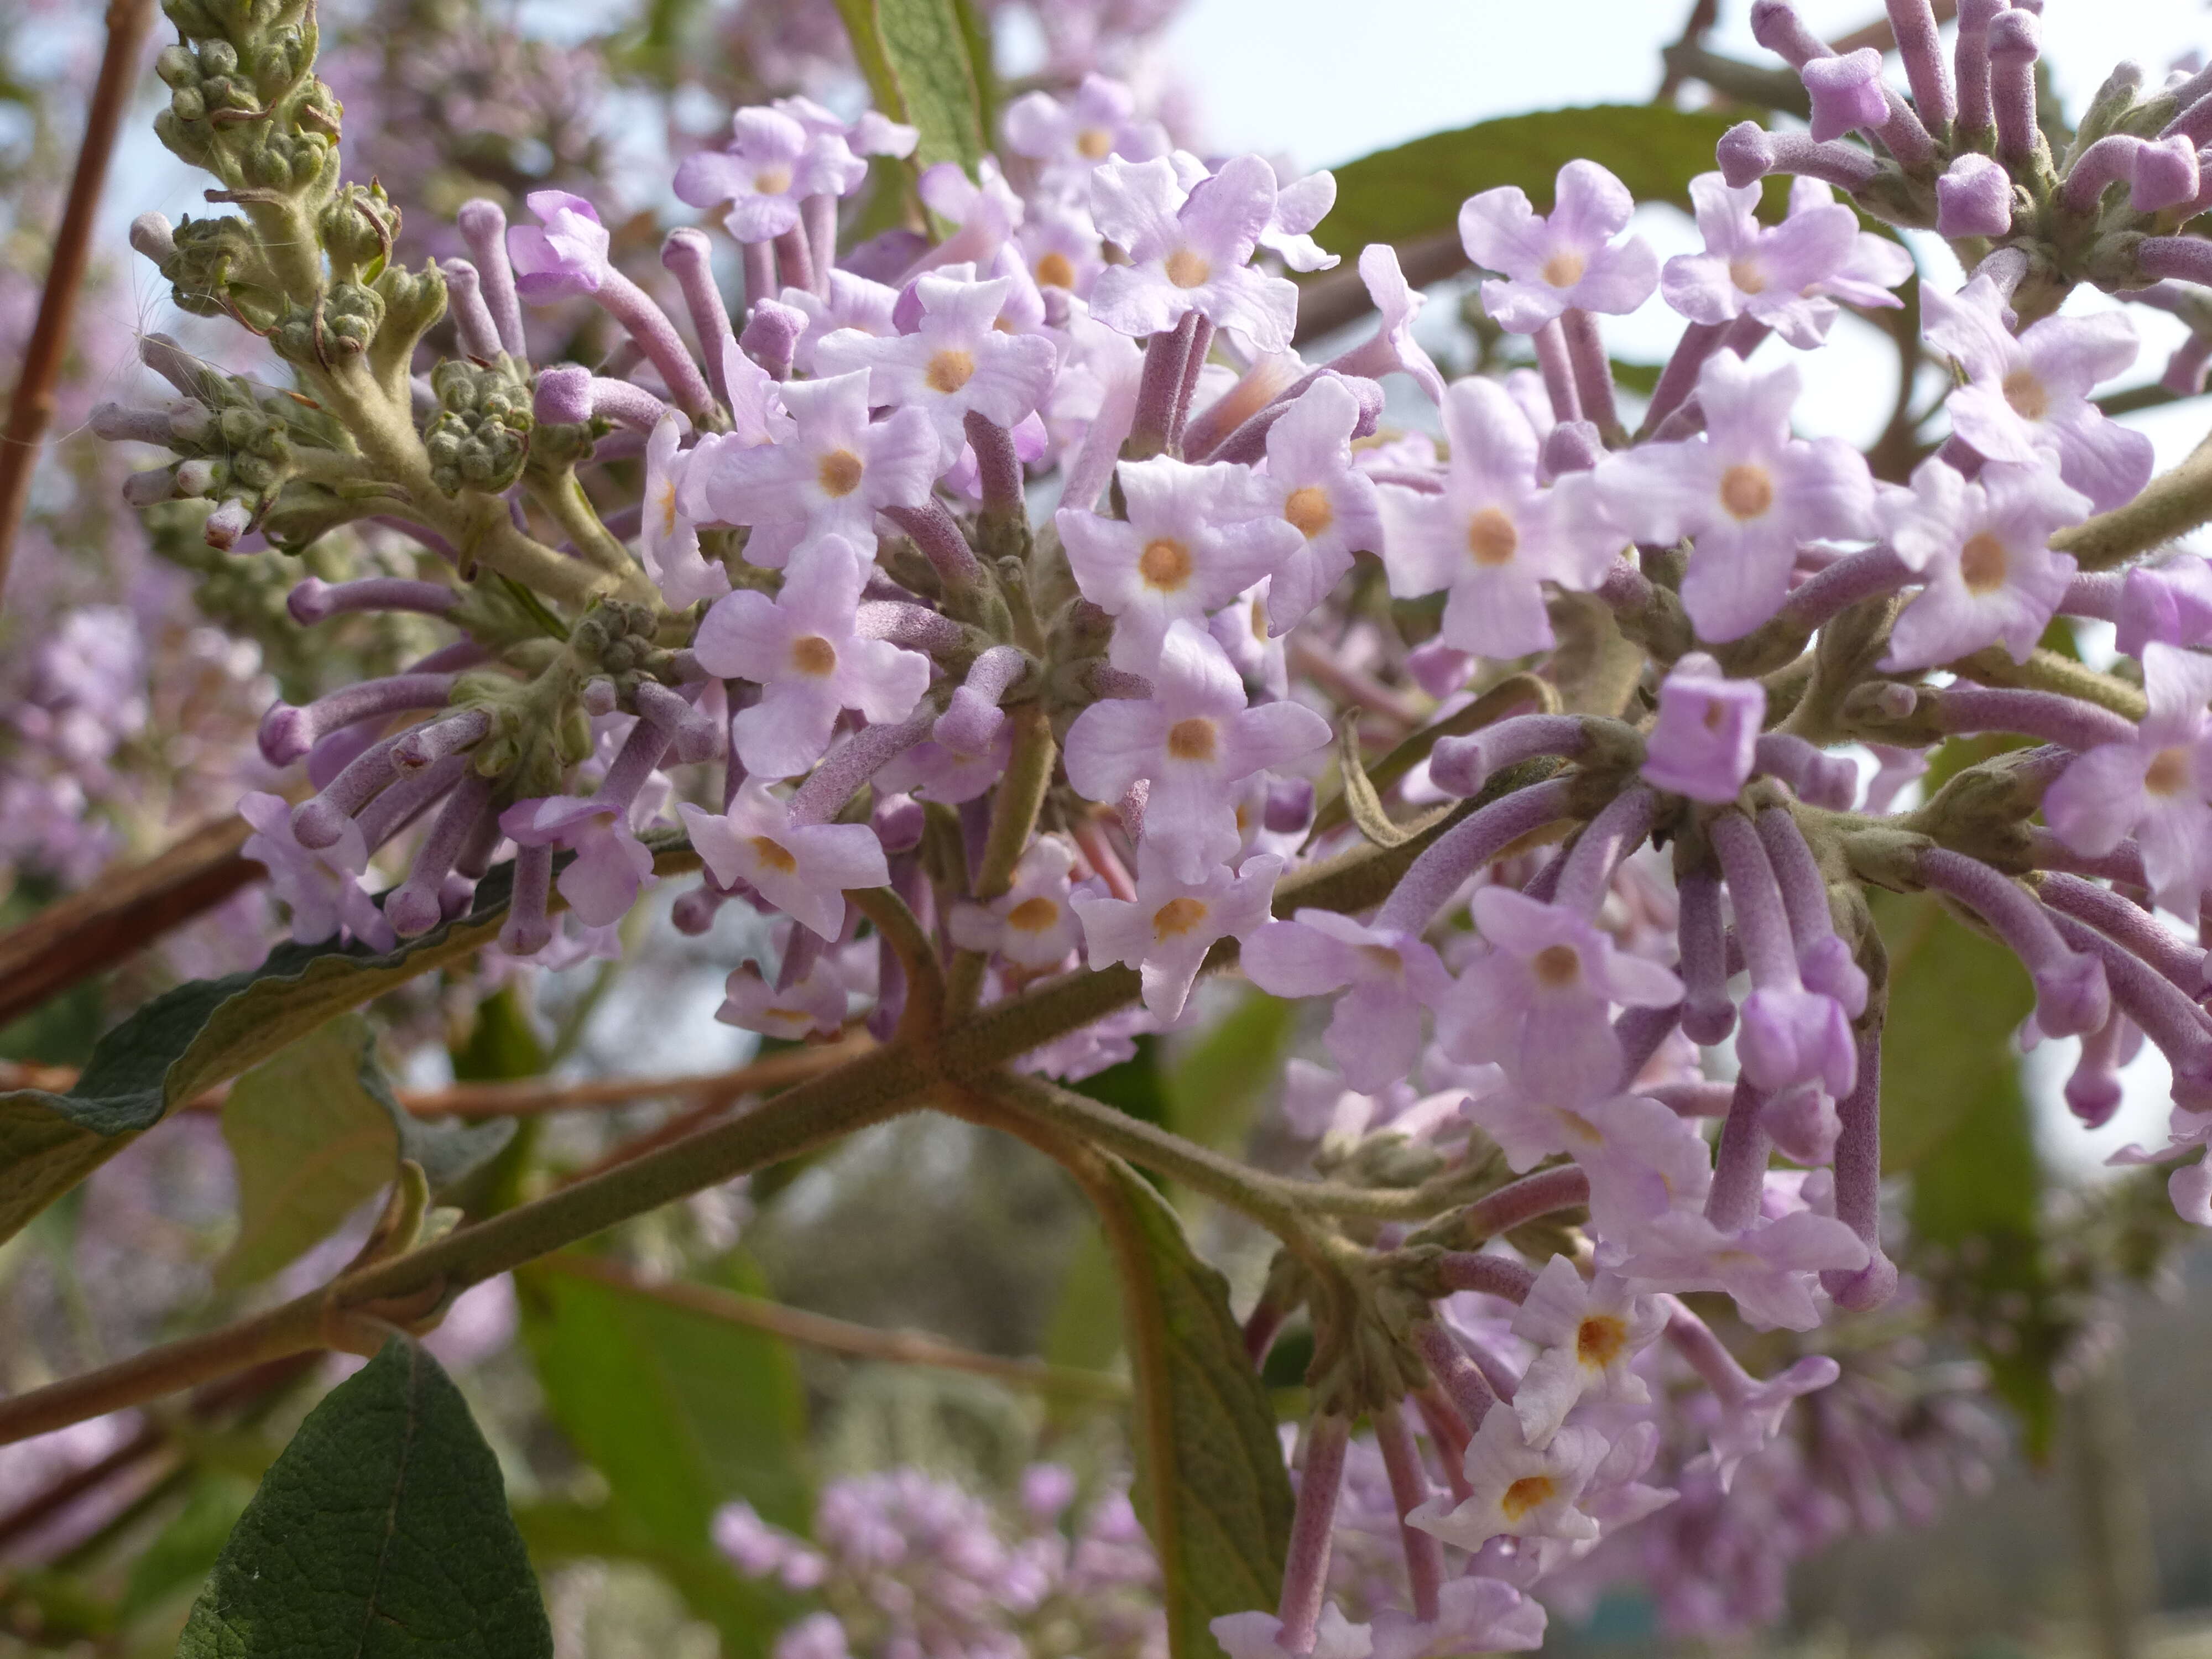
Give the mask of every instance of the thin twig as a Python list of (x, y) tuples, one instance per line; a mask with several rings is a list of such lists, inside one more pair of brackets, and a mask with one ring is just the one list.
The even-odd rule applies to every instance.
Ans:
[(3, 588), (32, 476), (55, 407), (55, 393), (86, 271), (99, 199), (155, 9), (152, 0), (112, 0), (106, 15), (107, 40), (33, 327), (0, 438), (0, 588)]
[[(252, 830), (234, 814), (202, 825), (149, 861), (106, 871), (86, 890), (55, 902), (0, 937), (0, 1026), (89, 977), (106, 970), (169, 930), (201, 915), (265, 874), (261, 866), (242, 858), (239, 850)], [(5, 467), (7, 452), (0, 448), (0, 467)]]
[(758, 1329), (803, 1345), (859, 1358), (957, 1371), (984, 1376), (1026, 1389), (1118, 1403), (1129, 1398), (1128, 1384), (1110, 1374), (1027, 1359), (981, 1353), (913, 1330), (888, 1331), (783, 1305), (771, 1300), (685, 1281), (647, 1282), (617, 1263), (602, 1258), (562, 1254), (545, 1258), (532, 1268), (584, 1278), (714, 1319)]
[[(422, 1117), (456, 1116), (471, 1119), (543, 1115), (559, 1111), (617, 1107), (644, 1100), (669, 1099), (694, 1103), (690, 1113), (713, 1114), (743, 1095), (787, 1086), (821, 1074), (873, 1046), (872, 1039), (857, 1026), (833, 1042), (781, 1052), (746, 1066), (716, 1073), (673, 1076), (630, 1076), (590, 1079), (566, 1084), (546, 1079), (453, 1085), (444, 1088), (395, 1091), (398, 1103), (412, 1115)], [(59, 1093), (74, 1085), (80, 1073), (74, 1067), (0, 1061), (0, 1089), (33, 1088)], [(218, 1111), (229, 1092), (227, 1085), (199, 1095), (179, 1110)]]

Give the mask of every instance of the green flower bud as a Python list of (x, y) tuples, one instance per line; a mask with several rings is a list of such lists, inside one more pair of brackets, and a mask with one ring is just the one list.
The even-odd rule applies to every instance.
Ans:
[(432, 383), (441, 410), (423, 434), (434, 483), (450, 496), (464, 487), (497, 492), (513, 483), (527, 461), (533, 422), (529, 408), (530, 392), (502, 358), (499, 363), (482, 367), (459, 360), (441, 361), (432, 372)]
[(334, 270), (346, 276), (374, 279), (388, 258), (400, 225), (400, 216), (380, 185), (347, 185), (318, 217), (318, 227)]

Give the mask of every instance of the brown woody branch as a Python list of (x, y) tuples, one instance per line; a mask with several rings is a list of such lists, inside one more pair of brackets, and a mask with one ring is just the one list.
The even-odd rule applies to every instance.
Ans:
[(155, 11), (154, 0), (111, 0), (107, 14), (107, 39), (63, 216), (56, 234), (38, 313), (0, 438), (0, 588), (3, 586), (33, 473), (55, 407), (55, 393), (89, 258), (91, 237), (105, 179)]
[(204, 824), (149, 861), (111, 870), (83, 891), (50, 905), (30, 920), (0, 937), (0, 1025), (4, 1025), (86, 979), (111, 968), (167, 932), (204, 913), (265, 873), (261, 866), (244, 859), (239, 851), (252, 830), (234, 814)]

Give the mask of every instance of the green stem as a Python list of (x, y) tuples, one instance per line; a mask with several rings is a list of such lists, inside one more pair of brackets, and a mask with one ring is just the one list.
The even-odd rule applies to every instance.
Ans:
[(1179, 1182), (1256, 1221), (1301, 1256), (1326, 1266), (1331, 1256), (1316, 1233), (1305, 1194), (1319, 1183), (1296, 1182), (1268, 1175), (1102, 1103), (1031, 1076), (1014, 1074), (992, 1079), (985, 1092), (1010, 1109), (1070, 1133), (1085, 1143), (1113, 1152), (1131, 1163)]
[(580, 611), (604, 592), (649, 603), (657, 596), (641, 568), (618, 577), (545, 546), (514, 526), (504, 500), (470, 489), (449, 499), (436, 485), (410, 410), (389, 398), (363, 362), (348, 358), (326, 373), (301, 370), (319, 403), (349, 430), (379, 477), (400, 487), (410, 500), (410, 514), (453, 544), (462, 555), (550, 599)]
[[(973, 897), (986, 903), (1002, 896), (1012, 886), (1014, 872), (1033, 832), (1055, 769), (1058, 753), (1048, 716), (1040, 702), (1018, 704), (1007, 716), (1014, 729), (1008, 766), (997, 787), (982, 856), (972, 884)], [(954, 954), (947, 1001), (950, 1012), (957, 1018), (975, 1009), (988, 959), (984, 953), (963, 949)]]
[(2025, 663), (2014, 663), (2001, 647), (1990, 647), (1950, 665), (1960, 677), (1978, 684), (2057, 692), (2103, 708), (2131, 720), (2141, 720), (2147, 714), (2147, 700), (2142, 689), (2051, 651), (2037, 647)]
[(556, 476), (538, 476), (532, 480), (530, 493), (566, 532), (580, 553), (599, 568), (625, 579), (636, 565), (628, 548), (609, 532), (583, 489), (573, 467), (562, 467)]

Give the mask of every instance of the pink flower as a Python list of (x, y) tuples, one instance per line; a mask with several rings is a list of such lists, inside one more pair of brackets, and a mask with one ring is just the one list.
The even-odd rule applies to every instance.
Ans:
[(1456, 1504), (1446, 1496), (1433, 1497), (1406, 1515), (1406, 1522), (1462, 1549), (1475, 1550), (1493, 1536), (1593, 1541), (1599, 1534), (1599, 1525), (1576, 1505), (1609, 1448), (1605, 1437), (1594, 1428), (1577, 1426), (1559, 1429), (1540, 1447), (1529, 1445), (1513, 1411), (1492, 1409), (1485, 1416), (1465, 1454), (1464, 1471), (1471, 1495)]
[(652, 873), (653, 858), (631, 828), (631, 799), (557, 796), (515, 801), (501, 814), (501, 829), (519, 845), (555, 845), (571, 848), (575, 854), (556, 884), (580, 921), (591, 927), (609, 926), (626, 915)]
[(838, 536), (872, 555), (876, 544), (874, 517), (882, 507), (920, 505), (928, 498), (940, 453), (928, 416), (919, 409), (901, 409), (878, 425), (869, 422), (868, 374), (857, 372), (822, 380), (786, 384), (781, 395), (796, 424), (791, 436), (771, 445), (736, 448), (726, 445), (694, 459), (684, 483), (684, 504), (695, 517), (753, 526), (744, 552), (749, 563), (780, 568), (797, 550), (826, 536)]
[(1344, 991), (1325, 1036), (1327, 1047), (1353, 1090), (1374, 1095), (1409, 1074), (1419, 1055), (1423, 1006), (1435, 1005), (1449, 988), (1450, 979), (1433, 949), (1416, 936), (1371, 927), (1334, 912), (1302, 908), (1292, 920), (1267, 923), (1247, 943), (1240, 960), (1249, 978), (1269, 994), (1296, 999)]
[(1442, 414), (1451, 452), (1441, 493), (1385, 483), (1378, 492), (1384, 538), (1381, 551), (1394, 596), (1408, 599), (1448, 590), (1440, 635), (1447, 645), (1478, 656), (1512, 658), (1547, 649), (1553, 643), (1542, 589), (1546, 580), (1575, 590), (1593, 587), (1625, 541), (1597, 520), (1588, 474), (1573, 474), (1547, 489), (1538, 483), (1539, 441), (1535, 430), (1506, 390), (1494, 380), (1470, 378), (1454, 382), (1446, 391)]
[(1109, 159), (1140, 161), (1164, 156), (1170, 148), (1167, 131), (1157, 122), (1137, 116), (1135, 94), (1123, 83), (1095, 72), (1085, 75), (1074, 94), (1064, 101), (1042, 90), (1025, 94), (1006, 107), (1001, 124), (1008, 149), (1042, 165), (1048, 178), (1056, 184), (1078, 180)]
[(793, 364), (799, 370), (811, 375), (815, 371), (814, 349), (821, 340), (834, 331), (844, 331), (880, 338), (894, 337), (899, 332), (892, 314), (898, 298), (898, 290), (837, 267), (829, 273), (829, 297), (825, 301), (805, 289), (786, 288), (779, 296), (780, 302), (801, 312), (808, 321), (793, 346)]
[(1609, 1019), (1613, 1005), (1665, 1007), (1680, 1000), (1684, 992), (1674, 974), (1656, 963), (1624, 953), (1588, 919), (1567, 907), (1544, 903), (1507, 887), (1485, 887), (1476, 892), (1471, 906), (1478, 929), (1493, 948), (1465, 969), (1438, 1012), (1438, 1039), (1449, 1057), (1464, 1061), (1496, 1061), (1522, 1087), (1560, 1106), (1574, 1107), (1610, 1096), (1620, 1084), (1621, 1051)]
[(792, 1042), (814, 1035), (834, 1036), (842, 1030), (848, 1006), (847, 994), (831, 957), (817, 955), (794, 984), (781, 988), (769, 983), (754, 962), (743, 963), (727, 976), (725, 1000), (714, 1017), (722, 1023)]
[(732, 238), (742, 243), (764, 242), (799, 227), (800, 200), (813, 195), (842, 196), (866, 176), (867, 164), (851, 153), (842, 132), (812, 132), (789, 114), (773, 108), (750, 107), (738, 111), (732, 118), (732, 142), (726, 150), (696, 152), (679, 163), (673, 185), (677, 196), (691, 206), (707, 209), (730, 203), (724, 222)]
[(1226, 463), (1198, 467), (1164, 456), (1119, 467), (1127, 516), (1119, 520), (1064, 507), (1054, 517), (1082, 594), (1117, 619), (1109, 653), (1114, 665), (1138, 673), (1151, 673), (1170, 627), (1177, 621), (1201, 624), (1207, 612), (1230, 603), (1303, 550), (1305, 538), (1270, 502), (1248, 468)]
[(1034, 411), (1049, 390), (1057, 363), (1054, 344), (1041, 335), (1002, 333), (994, 326), (1015, 283), (1011, 277), (978, 283), (925, 274), (915, 285), (921, 315), (915, 331), (886, 338), (841, 331), (825, 336), (815, 348), (816, 372), (827, 376), (867, 370), (870, 402), (875, 405), (920, 410), (927, 414), (939, 439), (941, 467), (951, 465), (966, 443), (963, 416), (972, 410), (1001, 428), (1012, 428)]
[(772, 779), (807, 772), (827, 750), (840, 711), (855, 709), (873, 723), (905, 719), (927, 689), (933, 667), (927, 656), (859, 633), (855, 618), (871, 567), (843, 538), (829, 534), (793, 556), (775, 598), (750, 588), (732, 592), (716, 602), (699, 627), (694, 646), (701, 664), (717, 677), (756, 680), (764, 688), (758, 702), (736, 714), (732, 729), (738, 757), (751, 773)]
[(1299, 396), (1267, 432), (1267, 467), (1253, 485), (1276, 501), (1281, 518), (1300, 533), (1304, 542), (1279, 562), (1268, 589), (1270, 631), (1285, 635), (1332, 591), (1352, 566), (1355, 552), (1381, 548), (1382, 533), (1375, 484), (1352, 465), (1351, 441), (1361, 414), (1358, 398), (1342, 380), (1325, 374)]
[[(1812, 349), (1823, 343), (1838, 311), (1827, 284), (1856, 265), (1882, 266), (1891, 283), (1875, 289), (1872, 303), (1893, 307), (1902, 303), (1886, 289), (1911, 274), (1911, 257), (1896, 244), (1860, 231), (1856, 212), (1829, 198), (1815, 180), (1815, 193), (1792, 191), (1791, 211), (1778, 226), (1764, 227), (1756, 217), (1762, 186), (1754, 184), (1732, 190), (1717, 173), (1693, 179), (1690, 189), (1705, 251), (1668, 259), (1662, 275), (1661, 291), (1668, 306), (1696, 323), (1717, 324), (1747, 314), (1771, 327), (1797, 349)], [(1869, 242), (1882, 252), (1869, 257)]]
[(1019, 969), (1033, 974), (1060, 968), (1080, 940), (1080, 925), (1072, 905), (1070, 877), (1074, 858), (1066, 843), (1055, 836), (1042, 836), (1022, 855), (1007, 893), (987, 905), (963, 901), (953, 907), (948, 927), (954, 942), (965, 949), (994, 953)]
[(1484, 281), (1483, 307), (1498, 324), (1513, 333), (1533, 333), (1571, 307), (1607, 313), (1631, 313), (1649, 298), (1658, 281), (1657, 257), (1639, 236), (1614, 243), (1635, 210), (1631, 193), (1617, 177), (1592, 161), (1575, 160), (1560, 168), (1555, 182), (1556, 206), (1549, 217), (1537, 216), (1526, 193), (1516, 185), (1483, 191), (1462, 205), (1457, 225), (1469, 260), (1503, 276)]
[(647, 441), (643, 510), (639, 545), (640, 558), (671, 607), (682, 608), (730, 592), (728, 574), (720, 563), (708, 563), (702, 552), (696, 525), (681, 509), (683, 476), (697, 453), (681, 451), (682, 423), (672, 413), (659, 420)]
[(2122, 653), (2140, 657), (2146, 644), (2154, 640), (2175, 646), (2197, 647), (2212, 640), (2212, 563), (2198, 555), (2181, 551), (2159, 561), (2130, 568), (2124, 580), (2118, 605), (2116, 644)]
[(1182, 880), (1197, 882), (1209, 867), (1235, 857), (1241, 847), (1233, 787), (1257, 771), (1289, 763), (1327, 744), (1330, 731), (1322, 717), (1295, 702), (1279, 702), (1248, 708), (1243, 686), (1217, 643), (1188, 623), (1171, 624), (1154, 676), (1155, 692), (1151, 698), (1102, 700), (1082, 711), (1070, 728), (1065, 750), (1067, 776), (1078, 792), (1096, 801), (1117, 802), (1139, 779), (1149, 781), (1143, 838), (1148, 848)]
[(1260, 246), (1280, 258), (1288, 269), (1304, 273), (1334, 268), (1340, 257), (1325, 252), (1310, 234), (1334, 205), (1337, 184), (1331, 172), (1317, 171), (1279, 186), (1268, 224), (1257, 239)]
[(275, 794), (252, 791), (240, 799), (239, 812), (256, 831), (242, 844), (241, 855), (268, 871), (272, 891), (289, 908), (291, 937), (296, 943), (314, 943), (342, 932), (381, 952), (395, 948), (395, 932), (357, 879), (368, 861), (359, 826), (349, 818), (339, 842), (329, 848), (312, 850), (300, 845), (292, 830), (293, 805)]
[(1456, 1659), (1456, 1656), (1535, 1650), (1543, 1644), (1547, 1617), (1544, 1605), (1501, 1580), (1471, 1574), (1445, 1582), (1439, 1589), (1437, 1618), (1429, 1622), (1389, 1609), (1377, 1613), (1373, 1622), (1372, 1659)]
[(2071, 556), (2049, 550), (2052, 532), (2084, 517), (2090, 503), (2052, 475), (2046, 463), (2030, 466), (1987, 464), (1972, 483), (1940, 459), (1929, 459), (1914, 470), (1911, 491), (1887, 491), (1879, 509), (1887, 539), (1901, 561), (1923, 576), (1926, 585), (1897, 619), (1884, 667), (1893, 670), (1932, 666), (2000, 642), (2017, 661), (2026, 661), (2064, 596), (2076, 568)]
[(1275, 215), (1277, 188), (1273, 170), (1256, 155), (1231, 159), (1196, 189), (1186, 188), (1171, 158), (1103, 163), (1091, 176), (1091, 213), (1100, 232), (1127, 252), (1130, 264), (1109, 267), (1098, 276), (1091, 295), (1091, 312), (1100, 321), (1133, 337), (1171, 331), (1192, 310), (1246, 337), (1257, 352), (1286, 349), (1295, 325), (1297, 292), (1291, 282), (1251, 270), (1249, 261)]
[(742, 880), (798, 922), (832, 942), (841, 934), (845, 913), (844, 890), (888, 885), (890, 874), (881, 844), (866, 824), (802, 824), (791, 822), (788, 804), (770, 793), (760, 779), (748, 778), (724, 815), (714, 815), (686, 802), (678, 807), (694, 846), (717, 880), (727, 888)]
[(517, 225), (507, 229), (507, 249), (518, 292), (526, 299), (538, 301), (597, 292), (607, 274), (610, 237), (591, 202), (564, 191), (550, 190), (532, 192), (526, 199), (528, 209), (542, 221), (539, 226)]
[(1141, 854), (1134, 899), (1128, 902), (1095, 893), (1077, 892), (1071, 901), (1085, 933), (1088, 960), (1094, 968), (1118, 963), (1139, 971), (1146, 1010), (1164, 1020), (1179, 1018), (1197, 974), (1212, 945), (1224, 937), (1244, 938), (1266, 921), (1282, 860), (1270, 854), (1254, 854), (1237, 872), (1217, 865), (1193, 880), (1180, 880), (1164, 860)]
[[(1212, 1620), (1207, 1628), (1229, 1659), (1283, 1659), (1288, 1651), (1277, 1640), (1283, 1622), (1274, 1614), (1255, 1611), (1220, 1616)], [(1340, 1608), (1332, 1601), (1322, 1607), (1314, 1646), (1305, 1659), (1369, 1659), (1373, 1650), (1370, 1626), (1350, 1624)]]
[(1800, 389), (1799, 372), (1790, 362), (1756, 372), (1730, 350), (1709, 358), (1700, 374), (1698, 395), (1706, 418), (1706, 431), (1682, 442), (1645, 445), (1601, 460), (1594, 476), (1605, 510), (1633, 541), (1668, 544), (1689, 536), (1696, 541), (1680, 595), (1701, 639), (1718, 642), (1743, 637), (1775, 613), (1786, 595), (1798, 547), (1809, 540), (1868, 538), (1874, 530), (1874, 489), (1864, 457), (1839, 438), (1801, 441), (1790, 435), (1790, 412)]
[(1544, 1267), (1512, 1321), (1512, 1332), (1541, 1350), (1525, 1373), (1510, 1404), (1529, 1445), (1545, 1445), (1585, 1395), (1640, 1405), (1650, 1398), (1644, 1382), (1631, 1370), (1634, 1358), (1660, 1336), (1667, 1323), (1667, 1310), (1654, 1297), (1633, 1295), (1618, 1274), (1601, 1269), (1587, 1283), (1568, 1256), (1554, 1255)]
[(2144, 646), (2142, 657), (2148, 708), (2133, 743), (2100, 745), (2075, 760), (2045, 793), (2042, 807), (2050, 827), (2072, 848), (2092, 855), (2109, 853), (2130, 834), (2141, 843), (2146, 874), (2160, 905), (2186, 918), (2197, 916), (2200, 896), (2212, 883), (2212, 720), (2206, 706), (2212, 695), (2212, 658), (2155, 641)]
[(1650, 736), (1641, 775), (1655, 787), (1700, 801), (1719, 804), (1735, 800), (1751, 775), (1765, 710), (1765, 693), (1759, 682), (1729, 680), (1711, 656), (1694, 652), (1680, 659), (1660, 686), (1657, 720)]
[(1870, 1260), (1868, 1247), (1847, 1225), (1832, 1218), (1802, 1210), (1736, 1234), (1726, 1233), (1698, 1213), (1677, 1209), (1656, 1218), (1639, 1232), (1630, 1257), (1619, 1266), (1624, 1276), (1640, 1287), (1656, 1290), (1725, 1291), (1734, 1298), (1742, 1316), (1757, 1328), (1809, 1330), (1820, 1322), (1812, 1294), (1815, 1274), (1823, 1270), (1858, 1271)]
[(2046, 317), (2014, 337), (2005, 327), (2005, 302), (1990, 277), (1977, 276), (1956, 297), (1923, 288), (1923, 333), (1933, 346), (1954, 358), (1967, 380), (1947, 400), (1954, 434), (1988, 460), (2030, 468), (2045, 466), (2055, 454), (2064, 483), (2088, 497), (2095, 511), (2109, 511), (2134, 497), (2150, 477), (2154, 457), (2150, 438), (2112, 422), (2088, 399), (2096, 385), (2127, 369), (2139, 349), (2133, 326), (2119, 313)]

